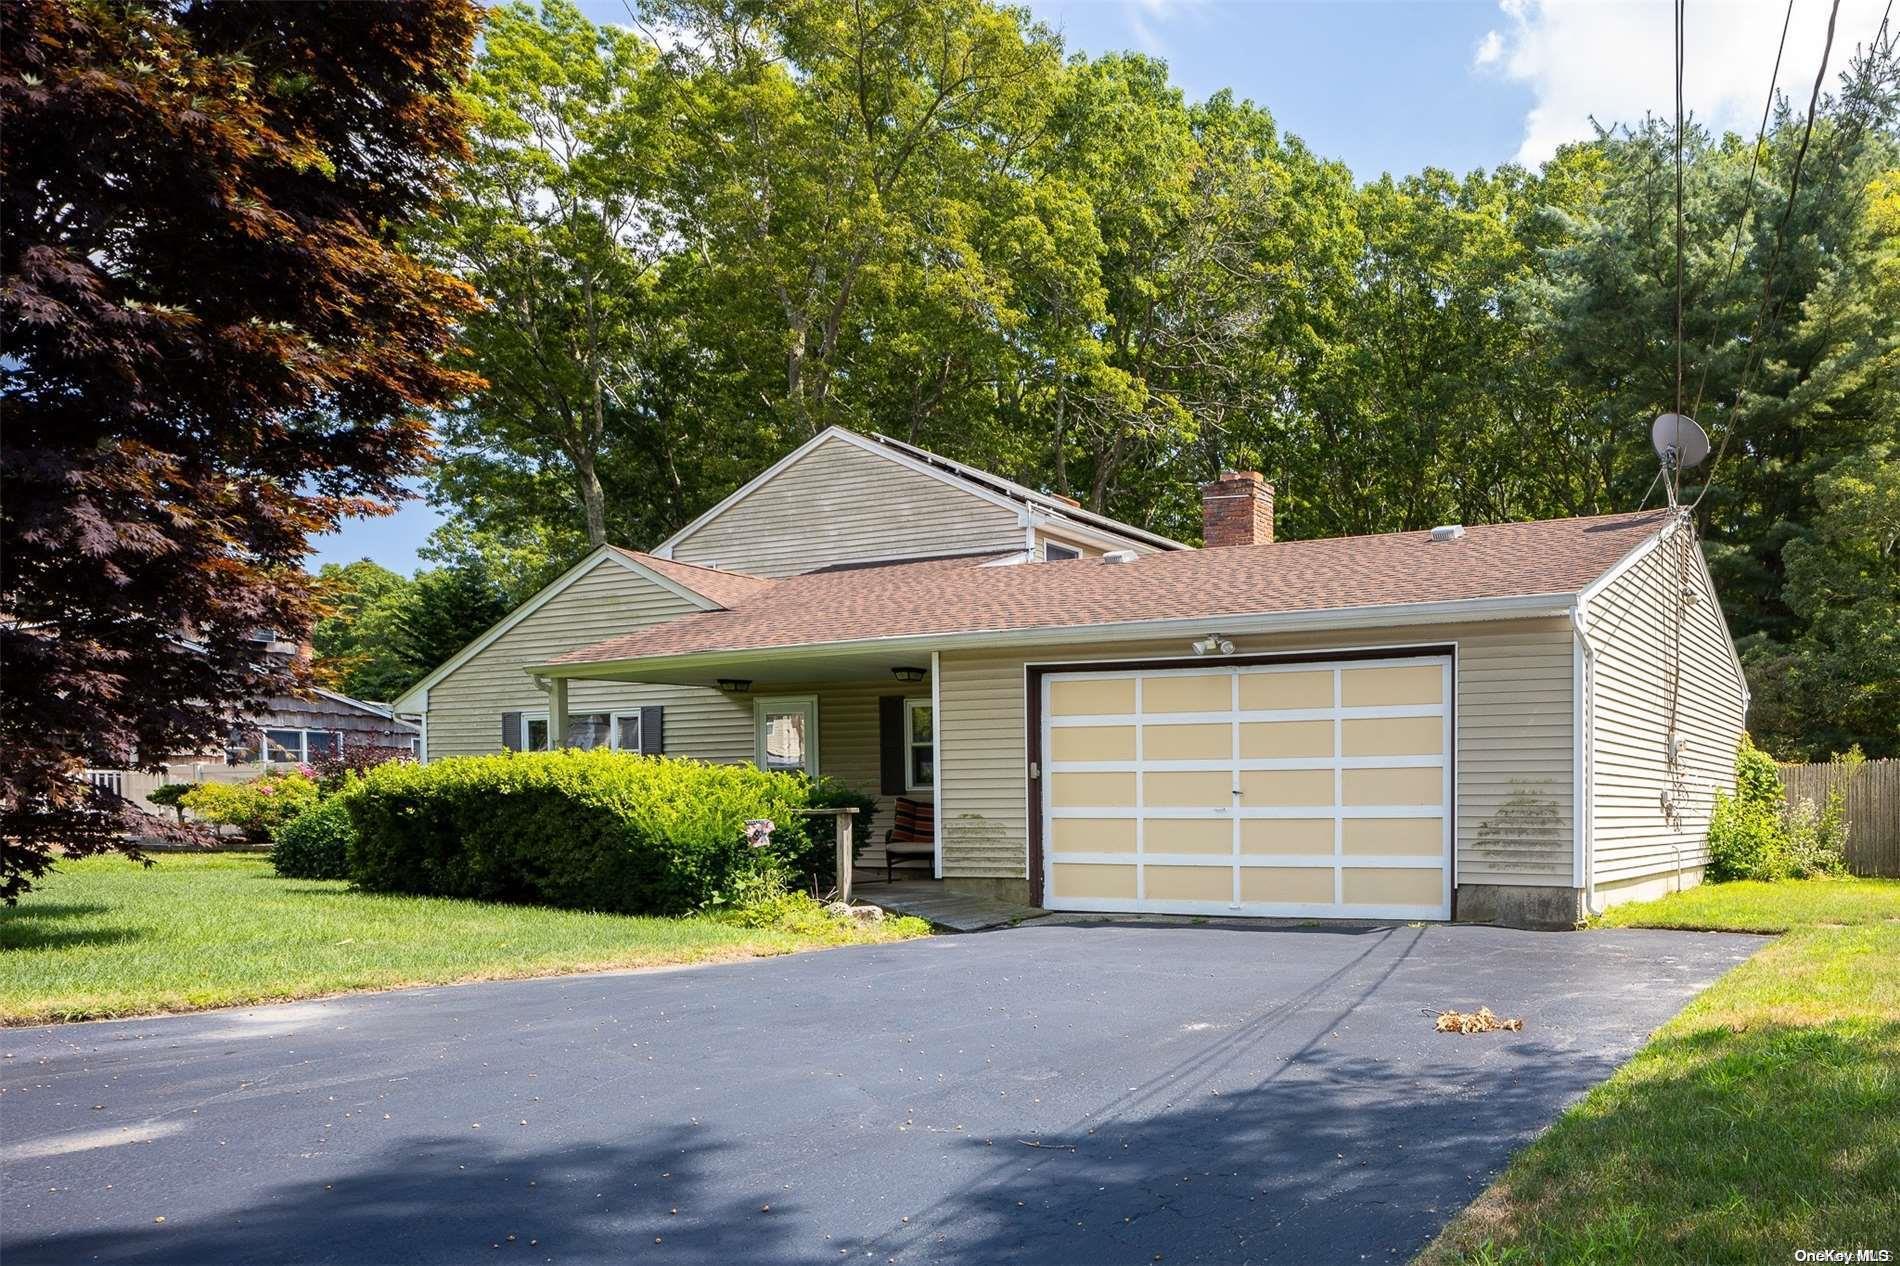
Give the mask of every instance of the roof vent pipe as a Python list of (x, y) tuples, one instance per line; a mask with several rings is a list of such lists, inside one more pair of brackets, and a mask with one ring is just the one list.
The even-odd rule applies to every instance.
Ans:
[(1431, 539), (1435, 542), (1445, 542), (1458, 540), (1464, 537), (1466, 530), (1462, 525), (1452, 524), (1438, 526), (1431, 529)]

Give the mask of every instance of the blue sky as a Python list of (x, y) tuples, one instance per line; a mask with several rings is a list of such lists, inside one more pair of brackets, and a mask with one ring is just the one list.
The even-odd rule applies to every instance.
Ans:
[[(1028, 7), (1075, 51), (1141, 50), (1167, 59), (1176, 82), (1196, 100), (1224, 86), (1269, 108), (1280, 124), (1322, 155), (1343, 160), (1361, 180), (1438, 165), (1459, 172), (1509, 161), (1540, 162), (1561, 142), (1589, 136), (1591, 115), (1607, 123), (1673, 110), (1671, 5), (1665, 0), (1305, 0), (1033, 0)], [(1718, 127), (1751, 132), (1763, 101), (1784, 11), (1783, 0), (1689, 0), (1685, 92), (1693, 113)], [(310, 565), (367, 557), (405, 573), (440, 516), (418, 500), (388, 518), (356, 521), (319, 542)], [(1828, 0), (1795, 0), (1780, 86), (1805, 98), (1820, 56)], [(1833, 66), (1876, 30), (1884, 0), (1842, 0)], [(597, 23), (625, 23), (622, 0), (580, 0), (581, 8)]]

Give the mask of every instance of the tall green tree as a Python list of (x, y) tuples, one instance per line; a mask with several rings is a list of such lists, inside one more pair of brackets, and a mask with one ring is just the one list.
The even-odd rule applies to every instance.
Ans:
[[(461, 363), (478, 371), (486, 384), (443, 418), (445, 487), (504, 492), (509, 509), (528, 519), (553, 519), (568, 505), (590, 545), (604, 544), (613, 528), (643, 536), (654, 527), (648, 509), (665, 521), (681, 513), (679, 479), (640, 477), (667, 471), (677, 434), (665, 375), (672, 370), (676, 331), (657, 289), (671, 220), (658, 195), (667, 178), (667, 130), (655, 105), (657, 53), (648, 40), (623, 28), (593, 26), (566, 0), (548, 0), (538, 11), (516, 3), (491, 9), (465, 99), (471, 122), (472, 153), (456, 170), (456, 192), (420, 239), (433, 259), (475, 285), (485, 303), (464, 325)], [(646, 460), (622, 483), (628, 448)]]

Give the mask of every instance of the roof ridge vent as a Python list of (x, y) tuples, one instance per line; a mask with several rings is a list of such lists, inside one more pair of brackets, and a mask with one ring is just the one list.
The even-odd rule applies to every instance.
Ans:
[(1446, 542), (1459, 540), (1465, 536), (1466, 530), (1464, 526), (1459, 524), (1439, 525), (1431, 529), (1431, 539), (1435, 542)]
[(1122, 549), (1105, 552), (1102, 556), (1102, 562), (1106, 564), (1122, 564), (1134, 562), (1139, 555), (1134, 551)]

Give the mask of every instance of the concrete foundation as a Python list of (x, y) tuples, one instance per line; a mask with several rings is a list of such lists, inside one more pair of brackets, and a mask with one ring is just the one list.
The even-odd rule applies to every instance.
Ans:
[(944, 888), (952, 891), (963, 892), (1025, 906), (1030, 903), (1029, 883), (1026, 878), (1014, 879), (982, 877), (945, 877), (941, 882)]
[(1453, 908), (1455, 921), (1489, 923), (1512, 927), (1536, 929), (1572, 929), (1582, 922), (1585, 914), (1583, 890), (1574, 888), (1513, 885), (1460, 884), (1455, 891)]
[(1681, 872), (1674, 871), (1608, 883), (1599, 883), (1596, 889), (1596, 903), (1599, 910), (1630, 901), (1653, 900), (1681, 890), (1697, 886), (1703, 881), (1703, 867), (1685, 867)]

